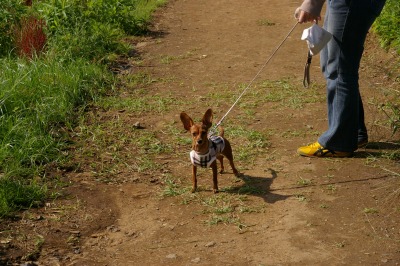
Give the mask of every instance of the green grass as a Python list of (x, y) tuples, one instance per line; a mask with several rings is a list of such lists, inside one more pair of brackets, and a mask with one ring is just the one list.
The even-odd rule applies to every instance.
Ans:
[(255, 130), (250, 129), (239, 126), (235, 127), (230, 127), (225, 129), (227, 138), (233, 140), (241, 145), (235, 145), (235, 158), (240, 161), (250, 163), (255, 157), (254, 155), (265, 151), (271, 144), (268, 139), (269, 132), (262, 132)]
[[(1, 59), (0, 90), (0, 171), (6, 179), (23, 187), (26, 181), (19, 182), (20, 179), (29, 181), (32, 177), (45, 175), (45, 166), (50, 163), (59, 163), (66, 159), (64, 152), (70, 141), (69, 131), (74, 125), (80, 110), (89, 101), (95, 100), (112, 80), (111, 76), (105, 72), (103, 67), (94, 65), (84, 60), (64, 62), (53, 60), (40, 60), (28, 61), (6, 58)], [(14, 203), (0, 199), (1, 201), (10, 203), (10, 208), (1, 208), (5, 212), (0, 212), (0, 216), (7, 214), (8, 210), (12, 210), (19, 206), (19, 200)]]
[[(373, 30), (378, 34), (380, 43), (384, 48), (388, 49), (392, 49), (396, 51), (398, 56), (400, 53), (400, 1), (396, 0), (387, 0), (384, 8), (380, 16), (378, 17), (373, 26)], [(400, 125), (400, 113), (399, 104), (398, 100), (400, 96), (399, 90), (394, 90), (393, 100), (390, 100), (382, 106), (382, 110), (388, 117), (387, 122), (392, 128), (393, 134), (397, 132), (397, 130)], [(396, 160), (400, 159), (399, 152), (395, 152), (393, 158)], [(397, 59), (396, 65), (390, 68), (399, 69), (400, 63)], [(398, 76), (393, 78), (398, 82), (400, 77)]]
[(364, 208), (363, 211), (365, 214), (375, 214), (379, 212), (376, 208)]
[(162, 196), (167, 197), (179, 196), (188, 192), (189, 190), (190, 192), (190, 188), (181, 186), (176, 180), (180, 180), (178, 179), (170, 177), (172, 176), (167, 176), (165, 179), (164, 184), (164, 188), (162, 192)]
[(27, 208), (34, 207), (41, 205), (41, 202), (47, 191), (47, 188), (34, 183), (33, 181), (29, 181), (29, 183), (24, 183), (20, 180), (16, 180), (9, 178), (5, 178), (4, 176), (0, 178), (0, 218), (10, 214), (16, 210), (23, 208)]
[(48, 0), (34, 2), (33, 8), (46, 22), (49, 38), (49, 50), (57, 54), (63, 54), (69, 57), (83, 57), (99, 61), (108, 60), (116, 54), (125, 52), (130, 48), (120, 41), (125, 35), (137, 35), (147, 32), (153, 11), (159, 6), (165, 3), (165, 0), (109, 0), (105, 1), (93, 0), (82, 1), (78, 0)]
[(326, 186), (325, 189), (327, 192), (332, 194), (336, 192), (337, 188), (335, 185), (331, 184), (330, 184)]
[[(108, 70), (106, 64), (121, 54), (132, 48), (122, 40), (125, 36), (146, 33), (153, 11), (166, 2), (162, 0), (111, 0), (107, 1), (53, 0), (33, 1), (33, 6), (29, 8), (12, 0), (5, 0), (0, 2), (0, 28), (2, 32), (0, 39), (0, 186), (0, 217), (8, 215), (18, 209), (32, 206), (46, 198), (46, 168), (50, 164), (54, 167), (64, 164), (68, 158), (68, 148), (71, 143), (71, 132), (82, 118), (83, 113), (88, 106), (100, 99), (106, 105), (103, 96), (112, 94), (115, 83), (114, 78)], [(13, 48), (14, 28), (22, 18), (30, 15), (43, 19), (46, 23), (47, 44), (45, 53), (35, 56), (30, 60), (17, 58), (17, 51)], [(119, 163), (113, 167), (102, 162), (92, 162), (88, 165), (99, 174), (116, 172), (120, 162), (119, 154), (122, 143), (116, 143), (111, 152), (113, 162)], [(144, 136), (143, 145), (150, 144), (150, 153), (157, 153), (170, 149), (167, 145), (155, 140), (154, 136)], [(174, 98), (151, 98), (153, 103), (151, 109), (163, 112)], [(127, 85), (147, 84), (152, 82), (147, 74), (140, 77), (133, 77), (125, 81)], [(156, 166), (147, 156), (143, 154), (137, 167), (141, 172)], [(101, 137), (106, 135), (91, 128), (93, 136)], [(95, 158), (96, 152), (84, 150)], [(129, 108), (134, 104), (127, 102), (123, 107)], [(140, 104), (137, 109), (146, 105)], [(37, 184), (31, 180), (39, 180)]]
[[(160, 80), (158, 80), (154, 79), (149, 73), (143, 72), (139, 72), (132, 74), (128, 75), (124, 75), (119, 78), (122, 87), (127, 88), (135, 88), (135, 90), (138, 90), (138, 87), (146, 86), (156, 82)], [(139, 88), (139, 93), (140, 91), (140, 89)], [(143, 92), (141, 92), (141, 93), (145, 93)]]
[(230, 224), (234, 224), (238, 226), (241, 225), (240, 219), (239, 218), (235, 216), (230, 214), (231, 215), (222, 215), (224, 216), (218, 215), (210, 215), (209, 219), (204, 221), (206, 224), (211, 226), (212, 225), (224, 224), (226, 225)]
[(173, 152), (173, 148), (170, 142), (160, 139), (155, 132), (145, 130), (135, 129), (133, 125), (127, 125), (125, 121), (118, 119), (113, 119), (108, 122), (104, 122), (104, 118), (88, 113), (85, 120), (81, 122), (80, 127), (76, 129), (76, 133), (84, 142), (75, 148), (79, 150), (76, 152), (83, 155), (77, 160), (89, 167), (89, 170), (96, 176), (99, 181), (110, 182), (114, 182), (114, 176), (123, 169), (140, 173), (150, 173), (162, 169), (163, 166), (156, 161), (154, 157), (161, 154), (169, 154)]
[[(163, 187), (160, 193), (160, 197), (176, 197), (178, 201), (180, 201), (182, 205), (193, 205), (205, 218), (204, 223), (211, 226), (222, 224), (237, 226), (239, 230), (241, 230), (248, 227), (241, 222), (241, 217), (253, 213), (262, 213), (265, 209), (266, 205), (262, 204), (254, 204), (254, 202), (248, 198), (247, 194), (261, 195), (266, 192), (254, 185), (243, 184), (242, 187), (220, 187), (221, 193), (215, 194), (210, 193), (211, 188), (205, 189), (203, 187), (199, 187), (196, 193), (191, 193), (191, 187), (188, 182), (188, 180), (184, 181), (169, 174), (164, 176), (163, 183)], [(204, 189), (206, 192), (202, 193)]]
[(304, 179), (300, 177), (300, 178), (297, 182), (298, 185), (304, 186), (308, 186), (312, 185), (312, 180), (308, 179)]
[(104, 98), (97, 104), (106, 109), (120, 110), (124, 110), (132, 112), (139, 114), (148, 112), (152, 112), (161, 114), (162, 113), (170, 110), (178, 101), (175, 97), (171, 96), (145, 95), (142, 95), (137, 97), (133, 96), (128, 98), (121, 98), (120, 96), (116, 96)]
[(256, 106), (262, 103), (268, 102), (272, 103), (276, 103), (281, 106), (289, 107), (295, 109), (299, 109), (304, 108), (305, 105), (309, 103), (324, 102), (324, 95), (321, 91), (321, 89), (316, 86), (313, 86), (307, 90), (299, 88), (293, 81), (288, 78), (278, 80), (263, 80), (248, 93), (244, 98), (243, 102), (247, 105), (250, 103)]
[(0, 86), (0, 166), (0, 171), (7, 176), (31, 176), (39, 174), (45, 164), (59, 160), (61, 156), (60, 152), (66, 147), (68, 140), (67, 131), (73, 124), (77, 114), (77, 110), (88, 101), (94, 100), (101, 91), (111, 80), (102, 67), (96, 66), (82, 60), (64, 63), (53, 60), (46, 61), (42, 60), (27, 62), (22, 60), (0, 59), (2, 70), (0, 74), (1, 81)]
[(374, 24), (373, 28), (378, 35), (379, 35), (382, 46), (388, 48), (390, 47), (394, 49), (400, 54), (400, 29), (399, 25), (400, 21), (400, 2), (397, 0), (387, 0), (384, 8), (380, 16), (379, 16)]
[(242, 203), (238, 200), (239, 198), (235, 195), (224, 194), (220, 194), (205, 198), (199, 198), (202, 206), (204, 206), (203, 213), (209, 214), (209, 219), (204, 221), (207, 225), (216, 225), (221, 223), (224, 224), (232, 224), (237, 225), (241, 224), (239, 214), (240, 212), (237, 207)]

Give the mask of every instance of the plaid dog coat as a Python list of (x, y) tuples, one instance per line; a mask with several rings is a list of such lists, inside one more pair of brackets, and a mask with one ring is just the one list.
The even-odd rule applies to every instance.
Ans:
[(225, 146), (225, 143), (223, 138), (219, 136), (211, 136), (209, 139), (209, 149), (208, 153), (204, 154), (199, 154), (195, 151), (193, 149), (190, 153), (190, 158), (193, 165), (198, 166), (205, 168), (210, 166), (216, 159), (216, 155), (224, 150)]

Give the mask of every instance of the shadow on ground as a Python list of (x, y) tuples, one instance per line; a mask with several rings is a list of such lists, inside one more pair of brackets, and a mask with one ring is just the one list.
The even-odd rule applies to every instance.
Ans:
[(272, 177), (261, 177), (242, 174), (239, 178), (244, 182), (238, 186), (235, 186), (223, 189), (222, 191), (227, 193), (231, 193), (247, 195), (252, 195), (257, 196), (263, 198), (265, 202), (270, 203), (274, 203), (278, 201), (285, 200), (293, 195), (284, 195), (272, 193), (270, 187), (274, 181), (278, 176), (276, 171), (270, 168), (264, 171), (269, 171)]
[(385, 158), (391, 157), (391, 159), (399, 159), (400, 155), (399, 150), (400, 152), (400, 143), (398, 142), (369, 142), (364, 148), (358, 149), (356, 153), (354, 155), (355, 158), (367, 158), (369, 157), (380, 158), (384, 157)]

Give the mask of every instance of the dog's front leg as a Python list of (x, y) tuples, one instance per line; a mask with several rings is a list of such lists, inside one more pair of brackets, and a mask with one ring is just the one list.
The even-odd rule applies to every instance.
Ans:
[(190, 192), (194, 193), (197, 189), (197, 167), (194, 165), (192, 165), (192, 182), (193, 184), (192, 191)]
[(214, 193), (218, 193), (219, 192), (218, 187), (218, 179), (217, 181), (218, 176), (217, 165), (216, 159), (211, 165), (210, 167), (212, 168), (213, 176), (213, 191)]

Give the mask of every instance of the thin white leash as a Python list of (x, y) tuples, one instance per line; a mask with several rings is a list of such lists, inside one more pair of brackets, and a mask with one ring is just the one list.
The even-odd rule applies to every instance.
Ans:
[(300, 22), (296, 22), (296, 23), (278, 46), (270, 56), (257, 73), (254, 77), (248, 84), (241, 94), (239, 96), (237, 99), (226, 113), (214, 127), (210, 130), (208, 135), (211, 136), (215, 134), (217, 129), (221, 124), (226, 117), (233, 108), (239, 101), (241, 98), (250, 87), (255, 80), (263, 70), (273, 57), (276, 53), (281, 47), (299, 23)]

